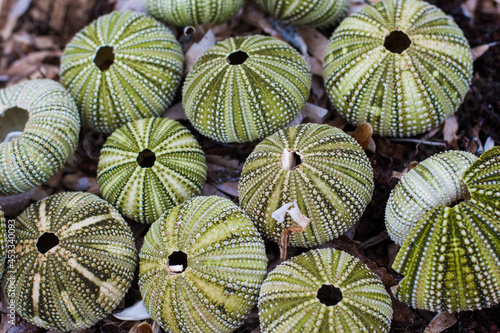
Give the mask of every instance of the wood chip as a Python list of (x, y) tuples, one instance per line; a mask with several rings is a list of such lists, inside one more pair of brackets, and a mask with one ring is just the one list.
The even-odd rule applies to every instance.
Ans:
[(424, 332), (425, 333), (440, 333), (456, 324), (457, 322), (456, 314), (450, 314), (446, 312), (442, 312), (437, 314), (426, 328)]

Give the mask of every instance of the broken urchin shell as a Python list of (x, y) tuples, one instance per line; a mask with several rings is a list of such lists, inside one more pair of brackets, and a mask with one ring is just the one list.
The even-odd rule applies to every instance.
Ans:
[(101, 150), (98, 167), (98, 182), (103, 197), (117, 208), (125, 216), (142, 223), (154, 223), (163, 213), (199, 192), (206, 178), (207, 169), (204, 154), (199, 144), (189, 130), (176, 121), (165, 118), (149, 118), (131, 122), (123, 126), (110, 135)]
[(293, 205), (298, 208), (303, 216), (311, 220), (304, 232), (290, 234), (291, 246), (311, 247), (320, 245), (341, 235), (359, 219), (371, 199), (374, 187), (372, 167), (365, 153), (355, 140), (341, 130), (328, 125), (305, 124), (280, 130), (261, 142), (250, 155), (244, 164), (238, 189), (241, 207), (247, 212), (262, 233), (277, 243), (283, 230), (287, 229), (299, 222), (290, 214), (278, 210)]
[(306, 63), (297, 51), (284, 42), (272, 37), (256, 35), (229, 39), (218, 43), (207, 51), (196, 61), (183, 86), (183, 106), (187, 117), (198, 131), (209, 138), (222, 142), (247, 142), (262, 138), (289, 124), (297, 115), (305, 104), (308, 97), (311, 83), (311, 75)]
[(329, 332), (333, 333), (384, 332), (389, 332), (392, 315), (391, 299), (378, 277), (365, 266), (361, 261), (347, 253), (337, 250), (328, 248), (317, 250), (313, 250), (284, 262), (271, 272), (265, 280), (261, 288), (258, 304), (262, 333), (303, 332), (312, 333)]
[(210, 22), (214, 24), (220, 24), (232, 18), (243, 5), (243, 0), (146, 0), (145, 6), (148, 13), (158, 19), (177, 26), (197, 26), (203, 23)]
[(75, 99), (81, 114), (83, 126), (100, 132), (109, 133), (130, 121), (161, 115), (172, 101), (179, 85), (183, 67), (183, 55), (180, 45), (167, 27), (147, 15), (130, 11), (119, 11), (100, 17), (75, 35), (65, 48), (61, 61), (61, 81)]
[(452, 19), (438, 8), (423, 1), (411, 0), (387, 0), (368, 6), (346, 18), (333, 33), (326, 51), (323, 74), (329, 97), (342, 116), (352, 123), (369, 122), (373, 127), (375, 134), (400, 137), (414, 135), (425, 132), (438, 125), (455, 112), (467, 92), (472, 76), (472, 59), (470, 47), (462, 32)]
[[(393, 191), (387, 207), (386, 222), (389, 230), (401, 230), (401, 232), (390, 232), (391, 237), (396, 234), (396, 242), (410, 230), (393, 264), (393, 269), (405, 277), (396, 288), (395, 297), (415, 308), (441, 312), (454, 312), (481, 309), (500, 303), (500, 147), (494, 147), (486, 152), (474, 162), (476, 158), (471, 154), (463, 152), (447, 152), (432, 156), (408, 172)], [(413, 209), (422, 212), (417, 214), (409, 212), (409, 216), (404, 216), (404, 211)]]
[(7, 299), (25, 320), (37, 326), (49, 329), (66, 331), (87, 328), (99, 321), (112, 311), (122, 299), (131, 284), (136, 266), (137, 254), (132, 234), (129, 227), (115, 208), (105, 201), (92, 194), (77, 192), (67, 192), (54, 195), (31, 205), (15, 220), (15, 260), (14, 268), (7, 271), (2, 282), (5, 291), (14, 288), (15, 292), (6, 292)]
[(277, 18), (295, 25), (301, 25), (313, 27), (323, 27), (331, 25), (339, 21), (347, 14), (349, 7), (349, 0), (257, 0), (256, 2), (266, 11)]
[(47, 79), (27, 81), (0, 90), (0, 195), (12, 195), (25, 192), (41, 184), (59, 170), (74, 151), (77, 145), (80, 128), (80, 120), (75, 103), (63, 86), (57, 82)]
[(139, 285), (145, 306), (153, 319), (170, 332), (209, 332), (230, 333), (240, 326), (256, 302), (261, 284), (267, 272), (267, 260), (263, 241), (255, 227), (243, 211), (229, 200), (214, 196), (193, 198), (176, 207), (153, 224), (147, 234), (140, 255)]

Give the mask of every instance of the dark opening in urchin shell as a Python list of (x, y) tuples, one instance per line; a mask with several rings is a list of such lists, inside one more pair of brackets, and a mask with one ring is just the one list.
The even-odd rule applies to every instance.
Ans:
[(239, 50), (229, 54), (226, 59), (229, 64), (234, 65), (239, 65), (244, 63), (249, 57), (249, 56), (246, 52)]
[(169, 267), (182, 265), (182, 270), (176, 270), (177, 274), (178, 273), (184, 272), (188, 265), (187, 256), (187, 254), (181, 251), (174, 251), (168, 258)]
[(3, 113), (0, 110), (0, 117), (1, 121), (0, 128), (0, 143), (10, 141), (19, 135), (14, 132), (20, 133), (24, 131), (25, 126), (28, 121), (29, 117), (29, 112), (22, 108), (17, 107), (13, 107), (5, 110)]
[(342, 299), (342, 293), (340, 289), (330, 284), (323, 284), (321, 288), (318, 290), (317, 295), (318, 300), (323, 304), (324, 304), (328, 306), (333, 306), (340, 302)]
[(49, 250), (55, 247), (59, 244), (59, 238), (54, 233), (48, 232), (44, 232), (38, 239), (36, 245), (37, 248), (40, 253), (43, 254), (47, 253)]
[(400, 54), (408, 48), (411, 44), (411, 40), (407, 34), (402, 31), (396, 30), (391, 32), (390, 33), (390, 34), (385, 37), (384, 43), (384, 47), (389, 51), (393, 53), (397, 53)]
[(137, 162), (141, 168), (150, 168), (154, 166), (156, 160), (156, 156), (154, 152), (149, 149), (145, 149), (139, 153), (137, 157)]
[(113, 46), (109, 46), (107, 45), (105, 46), (101, 46), (96, 53), (94, 60), (94, 62), (98, 68), (102, 71), (104, 71), (110, 68), (114, 61), (115, 56), (114, 55), (114, 50)]

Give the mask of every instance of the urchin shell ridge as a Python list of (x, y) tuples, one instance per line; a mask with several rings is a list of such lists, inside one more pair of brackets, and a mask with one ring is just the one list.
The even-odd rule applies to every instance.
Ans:
[[(204, 154), (199, 144), (189, 130), (176, 121), (165, 118), (147, 118), (128, 123), (117, 130), (107, 139), (101, 151), (98, 167), (98, 182), (104, 198), (111, 203), (127, 217), (143, 223), (153, 223), (164, 213), (199, 192), (206, 178), (207, 169)], [(141, 166), (140, 157), (144, 154), (153, 154), (154, 158), (153, 164), (146, 167)]]
[[(40, 185), (58, 171), (74, 151), (77, 145), (80, 128), (80, 118), (74, 101), (61, 84), (50, 79), (42, 79), (23, 82), (0, 90), (0, 116), (11, 109), (22, 109), (30, 114), (21, 135), (7, 142), (0, 142), (0, 195), (11, 195), (25, 192), (34, 187)], [(11, 130), (10, 125), (7, 120), (2, 119), (2, 132)]]
[[(267, 259), (262, 239), (250, 220), (242, 210), (227, 199), (213, 196), (193, 198), (176, 207), (153, 224), (147, 235), (140, 253), (140, 267), (139, 284), (145, 305), (154, 320), (170, 332), (214, 332), (229, 333), (239, 327), (251, 309), (256, 304), (260, 286), (266, 274)], [(187, 266), (183, 272), (171, 271), (169, 259), (172, 254), (181, 250), (187, 257)]]
[[(311, 75), (307, 65), (298, 52), (286, 43), (271, 37), (257, 35), (227, 39), (218, 43), (203, 54), (196, 62), (187, 77), (183, 87), (183, 106), (187, 116), (195, 128), (204, 135), (221, 142), (247, 142), (264, 137), (289, 124), (296, 116), (307, 100), (311, 83)], [(233, 65), (231, 56), (243, 58), (234, 60)]]
[(197, 26), (203, 23), (210, 22), (214, 24), (219, 24), (227, 21), (236, 14), (243, 4), (243, 0), (146, 0), (145, 6), (148, 13), (160, 20), (179, 26)]
[[(392, 315), (391, 300), (384, 287), (376, 275), (367, 268), (360, 260), (342, 251), (326, 248), (328, 249), (313, 250), (293, 258), (281, 264), (268, 275), (261, 288), (258, 304), (262, 333), (279, 332), (306, 332), (310, 333), (323, 332), (367, 332), (389, 332)], [(321, 302), (317, 296), (320, 289), (324, 285), (331, 285), (341, 290), (342, 298), (336, 305), (329, 306)]]
[[(288, 214), (280, 224), (271, 215), (283, 205), (296, 201), (302, 213), (312, 221), (303, 232), (290, 234), (291, 245), (310, 247), (320, 245), (339, 236), (358, 220), (371, 199), (374, 187), (372, 167), (365, 153), (355, 140), (341, 130), (328, 125), (304, 124), (280, 130), (262, 141), (249, 156), (244, 164), (238, 189), (241, 207), (248, 213), (262, 234), (274, 241), (278, 241), (282, 231), (296, 224)], [(292, 170), (285, 170), (280, 161), (285, 150), (301, 154), (302, 163)]]
[[(136, 266), (137, 254), (132, 234), (129, 227), (118, 212), (107, 202), (92, 194), (77, 192), (67, 192), (54, 195), (31, 205), (16, 219), (15, 226), (15, 268), (7, 271), (2, 282), (4, 290), (10, 290), (12, 283), (16, 292), (6, 294), (10, 304), (14, 304), (17, 313), (29, 322), (43, 328), (65, 331), (89, 327), (110, 313), (119, 303), (131, 284)], [(59, 240), (57, 244), (47, 240), (47, 234), (51, 234)], [(46, 246), (48, 241), (51, 246), (41, 252), (41, 248)]]
[[(81, 114), (83, 126), (105, 133), (111, 133), (117, 128), (130, 121), (160, 115), (171, 103), (178, 87), (183, 69), (183, 54), (179, 44), (169, 29), (154, 19), (144, 14), (130, 11), (119, 11), (100, 17), (75, 35), (71, 41), (67, 44), (61, 59), (61, 82), (70, 92), (75, 99)], [(107, 62), (107, 68), (101, 69), (96, 62), (99, 58), (99, 52), (107, 47), (111, 47), (112, 57), (109, 53), (101, 57)]]
[[(375, 133), (387, 136), (409, 136), (422, 133), (440, 124), (447, 117), (454, 113), (462, 101), (468, 89), (472, 76), (472, 58), (470, 48), (462, 32), (451, 18), (434, 6), (422, 1), (412, 0), (388, 0), (366, 7), (345, 19), (334, 32), (327, 47), (323, 74), (330, 99), (342, 115), (351, 123), (367, 122), (371, 123)], [(401, 40), (408, 44), (407, 49), (390, 51), (394, 45), (402, 46)], [(396, 31), (394, 39), (388, 38)]]

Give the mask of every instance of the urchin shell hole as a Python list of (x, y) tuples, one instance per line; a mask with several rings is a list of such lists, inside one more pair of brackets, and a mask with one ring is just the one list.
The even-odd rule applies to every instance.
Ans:
[(246, 52), (239, 50), (238, 51), (232, 52), (232, 53), (228, 55), (226, 59), (228, 63), (232, 65), (236, 65), (243, 64), (249, 57), (249, 56)]
[(175, 251), (169, 256), (168, 257), (168, 263), (169, 267), (182, 265), (182, 271), (179, 271), (180, 274), (182, 272), (187, 268), (188, 264), (187, 259), (187, 254), (181, 251)]
[(454, 201), (448, 204), (448, 207), (452, 208), (453, 207), (461, 203), (461, 202), (468, 201), (472, 198), (471, 197), (470, 193), (466, 187), (465, 189), (465, 193), (463, 193), (461, 197)]
[(39, 237), (36, 244), (37, 249), (41, 254), (45, 254), (46, 253), (51, 249), (55, 247), (59, 244), (59, 238), (53, 233), (49, 232), (45, 232), (40, 236)]
[(397, 53), (400, 54), (408, 48), (411, 44), (411, 40), (408, 35), (401, 31), (397, 30), (390, 32), (390, 34), (386, 36), (385, 40), (384, 41), (384, 47), (389, 51), (393, 53)]
[(114, 61), (115, 56), (114, 55), (114, 48), (111, 46), (107, 46), (107, 45), (99, 48), (95, 55), (94, 62), (98, 68), (102, 71), (104, 71), (110, 68)]
[(281, 159), (281, 164), (283, 168), (284, 169), (288, 171), (293, 170), (297, 168), (302, 164), (303, 160), (303, 154), (293, 150), (284, 149)]
[(342, 293), (340, 289), (335, 287), (335, 286), (328, 284), (323, 284), (321, 288), (319, 289), (317, 293), (317, 297), (321, 303), (326, 305), (329, 306), (333, 306), (340, 302), (342, 299)]
[(149, 149), (145, 149), (139, 153), (137, 157), (137, 162), (141, 168), (149, 168), (153, 167), (154, 163), (155, 163), (156, 159), (155, 153)]
[(2, 113), (0, 113), (0, 143), (10, 141), (19, 136), (24, 130), (25, 126), (28, 121), (29, 117), (29, 112), (23, 108), (15, 107), (7, 109)]

